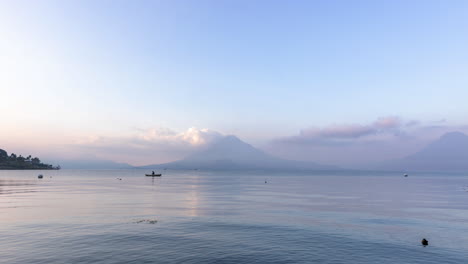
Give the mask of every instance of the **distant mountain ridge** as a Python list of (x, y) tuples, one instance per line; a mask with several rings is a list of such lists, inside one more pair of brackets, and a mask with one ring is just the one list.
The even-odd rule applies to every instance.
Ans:
[(435, 171), (468, 171), (468, 136), (460, 132), (450, 132), (443, 135), (438, 139), (419, 151), (402, 159), (386, 162), (380, 165), (379, 168), (392, 170)]
[(140, 168), (161, 168), (184, 169), (272, 169), (286, 169), (309, 170), (323, 170), (338, 169), (335, 167), (309, 162), (286, 160), (274, 157), (244, 142), (235, 136), (230, 135), (224, 137), (206, 148), (188, 156), (181, 160), (162, 164), (158, 164), (143, 166)]
[(103, 169), (130, 169), (135, 167), (125, 163), (119, 163), (107, 160), (60, 160), (58, 161), (54, 161), (59, 164), (60, 164), (61, 168), (66, 169), (94, 169), (98, 170)]

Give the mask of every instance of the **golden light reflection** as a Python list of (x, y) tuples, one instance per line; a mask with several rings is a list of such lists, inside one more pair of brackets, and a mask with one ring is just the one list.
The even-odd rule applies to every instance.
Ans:
[(192, 217), (196, 217), (199, 216), (199, 200), (198, 185), (190, 185), (190, 188), (191, 190), (189, 194), (188, 200), (188, 204), (189, 212), (188, 216)]

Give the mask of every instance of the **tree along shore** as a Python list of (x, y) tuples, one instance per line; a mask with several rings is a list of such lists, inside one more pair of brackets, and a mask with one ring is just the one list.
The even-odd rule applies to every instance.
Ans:
[(56, 170), (60, 169), (60, 165), (55, 167), (49, 164), (42, 163), (40, 159), (36, 157), (32, 158), (31, 154), (30, 156), (24, 157), (21, 155), (18, 156), (14, 153), (9, 154), (4, 150), (0, 148), (0, 170), (23, 170), (34, 169), (47, 170), (51, 170), (55, 169)]

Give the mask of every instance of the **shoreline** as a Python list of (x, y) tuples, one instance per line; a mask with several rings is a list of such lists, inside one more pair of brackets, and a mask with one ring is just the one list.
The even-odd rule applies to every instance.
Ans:
[(11, 168), (13, 167), (8, 168), (4, 168), (0, 167), (0, 170), (60, 170), (60, 168)]

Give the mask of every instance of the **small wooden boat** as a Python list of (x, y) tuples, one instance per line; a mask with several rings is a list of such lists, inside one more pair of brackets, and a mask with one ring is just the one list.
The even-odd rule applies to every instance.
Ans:
[(154, 177), (159, 177), (163, 174), (145, 174), (145, 176)]

